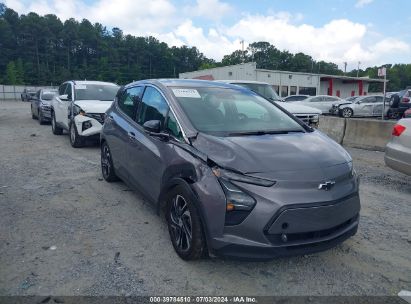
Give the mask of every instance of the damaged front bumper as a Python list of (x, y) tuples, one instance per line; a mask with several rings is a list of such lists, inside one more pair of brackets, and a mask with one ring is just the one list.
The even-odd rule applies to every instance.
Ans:
[(100, 133), (102, 129), (104, 121), (104, 115), (106, 114), (94, 113), (87, 113), (84, 115), (77, 115), (74, 117), (74, 121), (77, 129), (77, 131), (80, 136), (98, 136)]
[[(214, 253), (218, 255), (249, 259), (269, 259), (277, 257), (300, 255), (313, 253), (326, 250), (335, 246), (356, 234), (359, 223), (360, 202), (358, 194), (351, 196), (326, 205), (322, 204), (309, 204), (305, 207), (298, 207), (288, 206), (277, 211), (261, 230), (260, 240), (252, 239), (254, 240), (247, 239), (246, 234), (242, 238), (234, 231), (241, 227), (229, 227), (222, 238), (217, 238), (213, 240)], [(253, 216), (250, 213), (250, 219), (245, 220), (252, 221)]]

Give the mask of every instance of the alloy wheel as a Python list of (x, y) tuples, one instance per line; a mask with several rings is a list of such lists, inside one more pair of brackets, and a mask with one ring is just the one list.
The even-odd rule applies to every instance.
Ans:
[(351, 117), (352, 115), (352, 111), (350, 110), (352, 109), (347, 108), (343, 109), (343, 117)]
[(173, 241), (178, 249), (182, 252), (186, 252), (191, 249), (192, 239), (192, 226), (191, 215), (189, 210), (188, 205), (184, 197), (178, 194), (174, 197), (172, 201), (172, 205), (170, 209), (170, 216), (169, 216), (171, 232)]
[(105, 178), (109, 176), (111, 171), (111, 157), (109, 149), (107, 145), (104, 145), (103, 148), (101, 156), (101, 161), (102, 171), (103, 175)]

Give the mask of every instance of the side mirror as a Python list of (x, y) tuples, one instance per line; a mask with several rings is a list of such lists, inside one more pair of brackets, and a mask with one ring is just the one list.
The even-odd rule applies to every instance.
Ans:
[(169, 133), (161, 132), (161, 121), (159, 120), (149, 120), (151, 121), (146, 121), (143, 125), (144, 130), (150, 135), (153, 136), (161, 138), (163, 140), (168, 140), (170, 137)]
[(62, 94), (64, 95), (59, 95), (59, 99), (63, 101), (68, 101), (69, 99), (68, 98), (68, 94)]
[(150, 121), (146, 121), (143, 125), (143, 128), (147, 131), (153, 133), (160, 133), (161, 129), (161, 124), (160, 120), (148, 120)]

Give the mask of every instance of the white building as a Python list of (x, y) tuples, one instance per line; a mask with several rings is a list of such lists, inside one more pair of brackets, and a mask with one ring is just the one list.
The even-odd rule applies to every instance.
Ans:
[(179, 78), (186, 79), (223, 80), (249, 80), (265, 82), (271, 84), (278, 94), (282, 97), (299, 94), (314, 95), (327, 95), (338, 96), (342, 98), (357, 95), (368, 95), (369, 84), (375, 82), (383, 82), (383, 79), (373, 79), (366, 77), (353, 77), (308, 73), (261, 69), (257, 69), (255, 61), (248, 63), (189, 72), (179, 74)]

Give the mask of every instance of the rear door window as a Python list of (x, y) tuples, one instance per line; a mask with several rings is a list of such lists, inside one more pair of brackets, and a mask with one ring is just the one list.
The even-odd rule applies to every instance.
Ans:
[(139, 87), (134, 87), (126, 89), (120, 96), (118, 99), (117, 103), (122, 112), (131, 118), (134, 119), (136, 111), (136, 110), (141, 100), (141, 96), (143, 91), (143, 87), (141, 86), (137, 86)]

